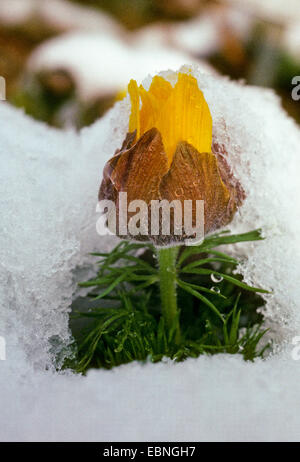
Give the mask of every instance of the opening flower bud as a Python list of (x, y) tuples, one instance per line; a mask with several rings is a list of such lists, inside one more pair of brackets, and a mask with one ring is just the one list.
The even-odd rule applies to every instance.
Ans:
[[(196, 79), (189, 74), (179, 73), (177, 82), (174, 87), (162, 77), (154, 76), (148, 92), (133, 80), (127, 85), (131, 101), (131, 112), (129, 122), (129, 131), (122, 146), (108, 162), (105, 167), (99, 193), (99, 200), (110, 200), (115, 203), (117, 215), (117, 233), (120, 237), (151, 241), (159, 246), (175, 244), (209, 233), (229, 223), (244, 197), (242, 188), (234, 178), (224, 157), (218, 152), (212, 152), (212, 117), (207, 103)], [(133, 204), (126, 212), (127, 233), (120, 232), (120, 193), (126, 193), (127, 204)], [(160, 208), (158, 223), (154, 223), (155, 214), (152, 207)], [(169, 213), (169, 224), (166, 224), (164, 213)], [(137, 227), (131, 226), (133, 222)]]

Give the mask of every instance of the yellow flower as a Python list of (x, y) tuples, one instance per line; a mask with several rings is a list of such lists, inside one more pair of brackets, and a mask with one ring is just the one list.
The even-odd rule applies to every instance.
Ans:
[[(99, 199), (112, 199), (118, 208), (118, 193), (127, 192), (128, 202), (138, 199), (143, 201), (150, 206), (152, 200), (179, 200), (183, 206), (186, 200), (204, 200), (204, 225), (206, 234), (226, 224), (231, 220), (238, 205), (242, 202), (244, 195), (242, 188), (232, 175), (224, 156), (212, 151), (212, 117), (208, 106), (195, 78), (187, 74), (179, 73), (177, 82), (174, 87), (162, 77), (155, 75), (148, 91), (131, 79), (128, 87), (131, 103), (131, 112), (129, 122), (129, 132), (121, 148), (106, 165), (99, 193)], [(168, 244), (174, 241), (174, 236), (162, 239), (150, 235), (150, 239), (159, 244)]]
[[(151, 128), (155, 127), (161, 134), (166, 154), (170, 165), (179, 142), (186, 141), (200, 152), (211, 152), (212, 138), (212, 119), (209, 108), (204, 98), (203, 94), (199, 89), (196, 79), (190, 75), (179, 73), (177, 82), (173, 88), (171, 84), (163, 78), (159, 76), (154, 76), (148, 92), (141, 86), (138, 88), (136, 81), (131, 80), (129, 84), (128, 89), (130, 95), (132, 108), (129, 124), (129, 132), (137, 131), (136, 135), (137, 139)], [(140, 109), (140, 98), (143, 106)]]

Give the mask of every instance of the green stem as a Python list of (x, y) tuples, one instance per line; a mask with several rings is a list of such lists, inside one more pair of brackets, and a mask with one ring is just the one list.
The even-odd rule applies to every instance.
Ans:
[(179, 250), (179, 247), (173, 247), (169, 248), (157, 249), (159, 264), (159, 271), (160, 293), (162, 308), (162, 314), (165, 320), (168, 329), (174, 328), (174, 322), (176, 333), (175, 338), (176, 342), (179, 342), (180, 336), (180, 328), (179, 324), (177, 303), (176, 286), (176, 261)]

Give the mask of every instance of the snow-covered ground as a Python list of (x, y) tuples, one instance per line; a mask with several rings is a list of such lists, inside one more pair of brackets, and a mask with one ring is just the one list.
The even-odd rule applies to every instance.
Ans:
[[(300, 136), (299, 128), (282, 110), (276, 97), (269, 91), (246, 87), (217, 76), (202, 74), (194, 67), (194, 73), (212, 111), (214, 141), (225, 147), (230, 165), (246, 191), (248, 197), (231, 226), (232, 231), (243, 232), (262, 226), (266, 241), (240, 245), (237, 251), (248, 255), (241, 269), (247, 281), (274, 290), (274, 295), (268, 296), (265, 315), (280, 351), (264, 361), (245, 363), (241, 358), (222, 355), (211, 358), (204, 357), (179, 364), (167, 363), (142, 365), (135, 363), (108, 371), (90, 371), (86, 378), (69, 374), (59, 374), (53, 371), (53, 349), (49, 348), (49, 338), (57, 337), (64, 350), (69, 343), (68, 314), (78, 279), (85, 278), (91, 267), (88, 252), (111, 247), (115, 239), (99, 237), (95, 231), (97, 194), (104, 163), (120, 145), (128, 127), (129, 99), (119, 103), (102, 119), (79, 133), (55, 130), (32, 120), (6, 103), (0, 103), (0, 201), (1, 215), (0, 250), (0, 336), (6, 339), (6, 361), (0, 360), (0, 440), (187, 440), (297, 440), (300, 428), (300, 406), (298, 398), (300, 385), (300, 362), (291, 359), (292, 338), (300, 333), (300, 294), (299, 277), (300, 255), (300, 212), (299, 208)], [(167, 72), (165, 76), (173, 83), (177, 75)]]
[(131, 364), (109, 371), (90, 371), (86, 378), (76, 376), (66, 377), (43, 372), (27, 372), (26, 377), (17, 378), (14, 371), (7, 373), (8, 360), (0, 362), (1, 384), (0, 404), (1, 408), (0, 441), (203, 441), (299, 441), (300, 419), (299, 385), (300, 381), (300, 362), (275, 358), (254, 363), (246, 363), (240, 358), (227, 355), (190, 359), (183, 363)]

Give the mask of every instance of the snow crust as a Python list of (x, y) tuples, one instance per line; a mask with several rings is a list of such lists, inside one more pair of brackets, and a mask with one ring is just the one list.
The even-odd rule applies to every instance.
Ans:
[(258, 361), (254, 364), (244, 362), (241, 358), (220, 355), (213, 357), (203, 357), (176, 364), (171, 363), (145, 364), (134, 363), (109, 371), (90, 371), (86, 377), (54, 375), (50, 373), (26, 371), (26, 376), (17, 381), (15, 371), (9, 371), (10, 361), (0, 361), (0, 371), (2, 375), (0, 401), (1, 406), (0, 441), (188, 441), (299, 441), (300, 421), (299, 385), (300, 373), (299, 363), (287, 358), (272, 358), (266, 361)]
[[(268, 296), (265, 313), (277, 345), (284, 350), (263, 361), (245, 363), (241, 358), (224, 355), (187, 361), (182, 364), (165, 363), (153, 365), (130, 364), (110, 371), (90, 371), (87, 378), (53, 372), (54, 347), (50, 339), (56, 338), (62, 357), (69, 342), (68, 313), (78, 280), (84, 279), (92, 268), (88, 252), (111, 248), (115, 238), (100, 238), (95, 232), (97, 193), (104, 164), (120, 145), (127, 130), (129, 110), (128, 98), (118, 103), (104, 118), (79, 133), (56, 130), (34, 121), (6, 103), (0, 104), (0, 202), (1, 216), (0, 251), (0, 335), (6, 339), (6, 361), (0, 360), (0, 405), (1, 409), (0, 440), (100, 440), (104, 441), (131, 440), (248, 440), (296, 440), (299, 436), (299, 363), (291, 359), (292, 337), (300, 334), (300, 295), (299, 278), (300, 256), (300, 213), (299, 206), (300, 136), (299, 127), (282, 111), (278, 99), (271, 91), (247, 87), (220, 77), (201, 73), (197, 67), (182, 70), (194, 73), (212, 111), (214, 141), (223, 146), (232, 169), (247, 193), (247, 198), (231, 226), (232, 231), (240, 232), (262, 227), (266, 239), (262, 242), (241, 245), (236, 252), (246, 257), (240, 269), (248, 282), (273, 290), (273, 296)], [(168, 71), (162, 74), (172, 82), (176, 82), (177, 74)]]

